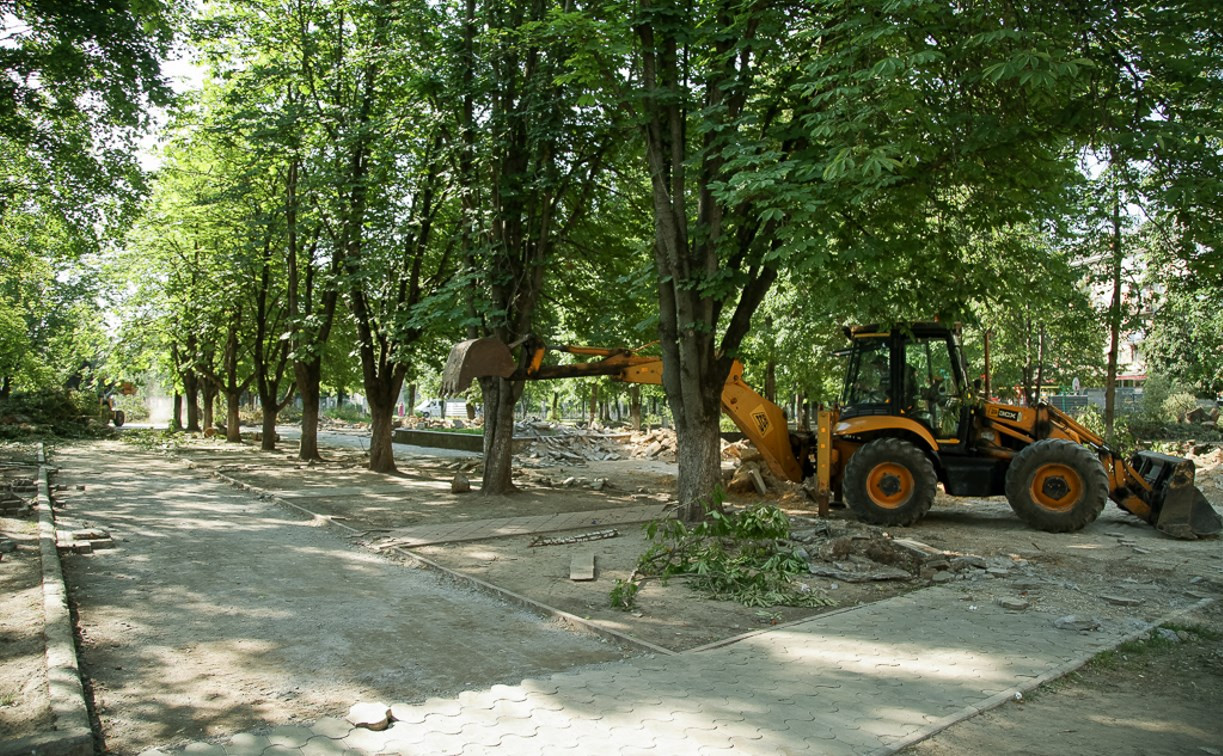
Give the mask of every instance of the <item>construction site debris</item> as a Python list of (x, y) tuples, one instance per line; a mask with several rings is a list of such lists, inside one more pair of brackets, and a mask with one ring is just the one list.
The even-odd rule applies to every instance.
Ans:
[(1088, 631), (1100, 628), (1100, 623), (1094, 619), (1081, 617), (1072, 614), (1057, 618), (1053, 622), (1054, 626), (1059, 629), (1074, 631)]
[(1022, 611), (1030, 608), (1031, 604), (1026, 600), (1014, 598), (1000, 598), (997, 602), (1000, 607), (1010, 611)]
[(567, 536), (550, 537), (538, 536), (532, 540), (529, 546), (533, 547), (563, 545), (614, 538), (620, 535), (618, 530), (614, 529), (597, 531)]
[(460, 472), (455, 474), (451, 482), (451, 492), (457, 494), (466, 493), (471, 491), (471, 486), (470, 481), (467, 476)]
[(570, 576), (570, 580), (576, 582), (585, 582), (595, 580), (595, 568), (596, 556), (593, 551), (582, 551), (573, 555), (571, 561)]
[(354, 726), (376, 731), (384, 730), (389, 725), (391, 717), (391, 706), (381, 702), (358, 702), (351, 707), (346, 717), (347, 721)]

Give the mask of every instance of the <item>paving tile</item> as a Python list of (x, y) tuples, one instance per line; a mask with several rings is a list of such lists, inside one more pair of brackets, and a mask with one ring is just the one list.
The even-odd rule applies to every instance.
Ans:
[(282, 746), (292, 748), (299, 748), (307, 742), (314, 734), (310, 728), (298, 725), (287, 725), (274, 728), (266, 735), (272, 746)]
[(205, 742), (194, 742), (189, 744), (184, 748), (184, 752), (196, 756), (226, 756), (226, 752), (225, 748), (219, 745)]
[(354, 728), (352, 724), (343, 719), (335, 717), (326, 717), (318, 720), (311, 725), (309, 729), (317, 735), (333, 739), (337, 739), (342, 738), (349, 734)]
[(264, 750), (272, 745), (267, 737), (254, 735), (250, 733), (240, 733), (231, 737), (225, 745), (225, 750), (228, 756), (260, 756)]
[(304, 756), (300, 748), (278, 745), (275, 744), (261, 752), (268, 756)]
[(391, 737), (389, 729), (381, 731), (374, 731), (363, 728), (356, 728), (340, 741), (348, 749), (356, 750), (368, 753), (376, 753), (382, 750)]
[(304, 756), (339, 756), (346, 751), (344, 744), (338, 740), (319, 735), (312, 738), (305, 744), (300, 749)]

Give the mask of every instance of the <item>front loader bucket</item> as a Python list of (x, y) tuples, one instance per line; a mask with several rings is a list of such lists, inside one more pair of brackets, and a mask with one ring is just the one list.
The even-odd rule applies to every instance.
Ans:
[(1151, 507), (1151, 522), (1158, 529), (1175, 538), (1192, 539), (1217, 534), (1223, 530), (1223, 521), (1195, 484), (1195, 464), (1190, 460), (1152, 452), (1144, 451), (1135, 454), (1131, 461), (1132, 466), (1138, 471), (1152, 488), (1149, 503)]
[(494, 376), (506, 378), (512, 375), (517, 367), (509, 349), (501, 340), (494, 337), (465, 340), (452, 348), (443, 371), (442, 380), (442, 391), (447, 396), (457, 394), (466, 390), (473, 378)]

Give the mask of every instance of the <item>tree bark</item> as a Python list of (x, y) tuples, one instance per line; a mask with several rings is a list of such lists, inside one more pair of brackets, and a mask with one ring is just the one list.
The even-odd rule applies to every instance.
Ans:
[(642, 406), (640, 388), (638, 384), (632, 384), (629, 389), (630, 399), (629, 409), (630, 421), (630, 428), (635, 432), (641, 431), (642, 417)]
[(202, 381), (203, 404), (202, 411), (202, 420), (203, 428), (214, 428), (214, 413), (215, 401), (218, 394), (218, 388), (216, 382), (206, 377)]
[(176, 392), (173, 396), (172, 430), (177, 431), (183, 430), (183, 424), (182, 420), (183, 412), (183, 397), (180, 393)]
[(1119, 346), (1122, 316), (1122, 269), (1123, 257), (1120, 191), (1115, 188), (1113, 200), (1111, 277), (1112, 293), (1108, 317), (1109, 337), (1109, 348), (1106, 375), (1104, 421), (1106, 438), (1110, 443), (1113, 439), (1116, 408), (1115, 401)]
[(399, 378), (390, 377), (380, 385), (372, 387), (366, 386), (366, 396), (371, 416), (371, 432), (369, 452), (370, 456), (369, 468), (375, 472), (392, 473), (397, 471), (393, 451), (393, 411), (402, 381), (401, 375)]
[(480, 379), (485, 402), (484, 450), (485, 462), (481, 491), (486, 495), (500, 495), (518, 491), (512, 480), (512, 448), (515, 407), (524, 387), (522, 381), (510, 381), (497, 377)]
[(201, 431), (200, 422), (199, 395), (200, 391), (200, 381), (194, 370), (188, 369), (183, 371), (182, 376), (186, 401), (186, 409), (187, 421), (185, 429), (189, 432), (197, 432)]
[(297, 387), (302, 403), (301, 436), (298, 458), (303, 461), (314, 461), (321, 460), (318, 445), (318, 433), (320, 409), (321, 360), (316, 359), (309, 361), (295, 361), (294, 367)]
[(227, 389), (225, 393), (226, 403), (226, 441), (230, 443), (241, 443), (240, 425), (240, 406), (242, 389), (235, 391)]

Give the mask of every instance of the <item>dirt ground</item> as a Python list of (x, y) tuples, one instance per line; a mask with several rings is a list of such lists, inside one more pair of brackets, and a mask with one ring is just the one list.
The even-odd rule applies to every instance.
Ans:
[(1102, 655), (1082, 670), (1042, 688), (1024, 698), (955, 725), (902, 752), (910, 756), (974, 756), (987, 753), (1024, 754), (1028, 756), (1063, 756), (1067, 754), (1108, 754), (1112, 756), (1223, 754), (1223, 735), (1218, 720), (1223, 673), (1223, 606), (1217, 603), (1206, 610), (1190, 615), (1175, 625), (1181, 630), (1173, 640), (1159, 639), (1127, 644), (1112, 653)]
[[(940, 582), (963, 591), (966, 601), (1013, 599), (1054, 617), (1070, 614), (1138, 626), (1200, 601), (1223, 596), (1223, 554), (1219, 540), (1176, 542), (1110, 505), (1100, 520), (1078, 534), (1052, 534), (1029, 530), (1016, 519), (1003, 499), (957, 500), (942, 495), (923, 522), (888, 534), (921, 542), (972, 562), (975, 567), (901, 579), (859, 583), (812, 574), (808, 585), (835, 603), (824, 609), (753, 608), (701, 598), (680, 580), (645, 583), (634, 612), (611, 609), (608, 594), (617, 577), (627, 577), (647, 541), (638, 525), (618, 526), (618, 537), (576, 545), (532, 546), (529, 536), (421, 547), (418, 553), (444, 565), (673, 651), (691, 649), (824, 611), (877, 600)], [(517, 471), (522, 493), (504, 498), (450, 493), (450, 480), (461, 471), (477, 482), (477, 460), (396, 447), (401, 474), (381, 477), (363, 469), (360, 450), (329, 449), (326, 463), (309, 466), (295, 460), (291, 442), (274, 453), (195, 438), (163, 452), (206, 471), (217, 470), (360, 531), (353, 554), (371, 554), (358, 546), (401, 528), (420, 524), (575, 511), (597, 511), (671, 500), (674, 466), (632, 459)], [(1189, 630), (1184, 643), (1131, 650), (1026, 699), (952, 728), (913, 749), (915, 753), (967, 755), (981, 753), (1184, 753), (1157, 736), (1165, 731), (1218, 733), (1217, 712), (1223, 698), (1222, 616), (1217, 606), (1181, 622)], [(133, 621), (115, 607), (98, 627), (84, 627), (84, 664), (96, 676), (95, 691), (112, 718), (123, 717), (124, 698), (113, 691), (153, 682), (123, 671), (115, 653), (137, 653), (141, 637), (127, 638)], [(263, 688), (224, 689), (224, 680), (213, 680), (208, 691), (181, 691), (186, 697), (224, 694), (211, 711), (257, 703), (262, 719), (321, 716), (322, 706), (295, 711), (295, 699), (305, 699), (300, 682), (266, 680)], [(1223, 451), (1206, 449), (1197, 457), (1200, 488), (1219, 511), (1223, 509)], [(597, 580), (578, 584), (568, 579), (570, 560), (579, 548), (597, 553)], [(16, 707), (4, 697), (14, 681), (30, 679), (9, 673), (14, 657), (5, 647), (0, 673), (0, 728)], [(112, 598), (95, 593), (105, 585), (70, 567), (71, 588), (105, 604)], [(836, 509), (825, 528), (843, 536), (873, 535)], [(0, 616), (7, 617), (22, 593), (0, 590)], [(780, 499), (752, 494), (731, 497), (736, 507)], [(799, 533), (809, 528), (811, 512), (792, 509)], [(206, 733), (242, 725), (219, 716)], [(9, 580), (12, 560), (0, 561), (0, 579)], [(434, 683), (433, 692), (472, 680)], [(1, 625), (7, 642), (19, 622)], [(123, 693), (134, 701), (140, 692), (133, 687)], [(97, 554), (76, 563), (92, 566)], [(585, 487), (601, 480), (602, 491)]]

